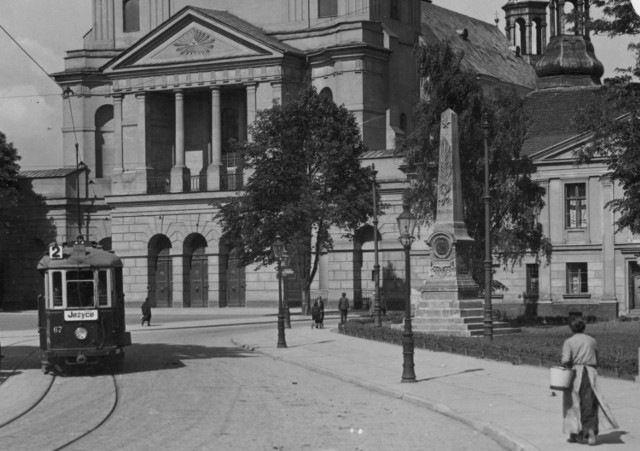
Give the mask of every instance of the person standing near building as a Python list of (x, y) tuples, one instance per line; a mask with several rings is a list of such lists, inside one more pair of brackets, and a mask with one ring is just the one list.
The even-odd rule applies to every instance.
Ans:
[(323, 328), (324, 324), (323, 325), (325, 313), (325, 309), (323, 300), (321, 296), (318, 296), (316, 301), (320, 309), (320, 328)]
[(341, 324), (345, 324), (347, 320), (347, 316), (349, 308), (349, 301), (347, 297), (345, 292), (343, 292), (338, 304), (341, 316)]
[[(150, 326), (151, 312), (151, 305), (148, 294), (144, 302), (141, 307), (142, 314), (141, 319), (141, 325), (144, 326), (144, 323), (147, 322), (147, 325)], [(149, 288), (147, 288), (148, 293), (149, 292)]]
[(573, 335), (564, 342), (562, 350), (562, 365), (566, 368), (571, 369), (575, 372), (571, 389), (563, 392), (563, 432), (569, 433), (568, 443), (574, 443), (586, 439), (589, 445), (596, 445), (596, 437), (601, 429), (616, 429), (618, 425), (597, 385), (598, 375), (596, 368), (598, 364), (596, 340), (592, 337), (584, 333), (586, 326), (581, 316), (574, 316), (570, 321), (569, 326)]

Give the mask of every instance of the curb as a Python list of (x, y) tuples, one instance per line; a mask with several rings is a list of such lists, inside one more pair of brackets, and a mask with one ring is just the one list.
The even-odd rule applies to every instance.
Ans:
[[(510, 451), (542, 451), (536, 446), (495, 424), (475, 420), (457, 412), (446, 405), (439, 403), (435, 403), (426, 399), (404, 393), (379, 385), (362, 381), (336, 372), (306, 363), (301, 362), (285, 357), (273, 355), (269, 352), (247, 345), (240, 343), (231, 337), (231, 342), (237, 347), (266, 356), (275, 360), (279, 360), (327, 376), (394, 398), (400, 399), (441, 414), (464, 424), (496, 441), (504, 449)], [(335, 329), (330, 332), (337, 333)]]

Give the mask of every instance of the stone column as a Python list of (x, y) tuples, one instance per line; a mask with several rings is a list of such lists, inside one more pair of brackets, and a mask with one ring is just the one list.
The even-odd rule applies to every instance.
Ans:
[(137, 163), (135, 181), (135, 193), (146, 193), (147, 187), (147, 172), (148, 168), (146, 162), (146, 92), (142, 92), (135, 95), (137, 102), (137, 138), (136, 159)]
[(184, 134), (184, 92), (178, 89), (175, 93), (175, 165), (171, 170), (171, 192), (173, 193), (185, 191), (185, 186), (190, 186), (185, 183), (185, 179), (188, 175), (188, 171), (185, 165)]
[(211, 89), (211, 115), (212, 119), (211, 128), (211, 144), (212, 150), (210, 163), (207, 169), (207, 187), (208, 191), (220, 191), (220, 185), (222, 149), (221, 118), (221, 93), (220, 88), (216, 86)]
[(526, 25), (526, 40), (527, 44), (526, 54), (531, 55), (535, 54), (534, 53), (533, 49), (532, 30), (533, 23), (529, 21)]
[[(246, 107), (247, 125), (253, 124), (256, 119), (257, 107), (257, 95), (256, 97), (257, 85), (255, 84), (248, 84), (246, 87)], [(248, 132), (247, 135), (247, 139), (250, 143), (253, 139)]]
[(120, 174), (124, 171), (123, 164), (123, 134), (122, 125), (123, 121), (122, 114), (122, 108), (123, 94), (117, 94), (113, 96), (114, 114), (114, 166), (113, 173)]

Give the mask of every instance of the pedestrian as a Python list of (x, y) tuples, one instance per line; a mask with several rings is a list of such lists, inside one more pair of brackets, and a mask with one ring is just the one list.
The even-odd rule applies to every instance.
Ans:
[(315, 326), (315, 328), (319, 328), (320, 327), (321, 319), (321, 311), (317, 299), (311, 309), (312, 322), (311, 326), (312, 330)]
[(149, 298), (148, 294), (141, 308), (142, 313), (141, 320), (141, 325), (144, 326), (144, 323), (147, 322), (147, 325), (150, 326), (151, 312), (151, 304)]
[(589, 445), (595, 445), (597, 436), (600, 430), (618, 428), (617, 423), (597, 384), (598, 378), (597, 367), (598, 363), (596, 339), (584, 333), (586, 325), (581, 316), (575, 316), (570, 319), (569, 326), (573, 335), (564, 342), (562, 350), (562, 365), (574, 372), (573, 382), (570, 390), (565, 390), (563, 394), (563, 433), (569, 433), (568, 443), (576, 443), (586, 439)]
[(321, 319), (320, 324), (320, 328), (323, 328), (324, 326), (324, 322), (325, 310), (324, 303), (321, 296), (318, 296), (316, 300), (316, 301), (318, 304), (320, 309)]
[(338, 307), (340, 311), (341, 317), (341, 324), (345, 324), (347, 320), (347, 316), (349, 308), (349, 301), (347, 297), (345, 292), (343, 292), (341, 297), (339, 300)]

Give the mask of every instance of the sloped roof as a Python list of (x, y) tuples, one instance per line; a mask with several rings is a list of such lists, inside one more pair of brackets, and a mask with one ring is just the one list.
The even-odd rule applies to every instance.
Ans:
[[(535, 89), (537, 76), (533, 67), (523, 59), (515, 56), (509, 48), (509, 42), (497, 26), (446, 9), (430, 3), (422, 2), (422, 32), (426, 41), (431, 43), (435, 40), (449, 41), (453, 47), (464, 52), (463, 64), (467, 65), (473, 71), (478, 74), (493, 77), (499, 80), (531, 89)], [(466, 38), (458, 34), (457, 30), (466, 30)]]
[(569, 87), (542, 89), (529, 93), (525, 99), (525, 112), (529, 120), (527, 136), (522, 149), (523, 155), (529, 155), (555, 145), (563, 141), (573, 138), (579, 134), (573, 121), (577, 109), (586, 104), (598, 94), (601, 88), (600, 86), (589, 86), (587, 87)]
[(18, 178), (30, 179), (53, 178), (61, 178), (66, 177), (82, 169), (70, 168), (61, 168), (57, 169), (33, 170), (19, 171)]
[(215, 20), (219, 21), (232, 28), (278, 50), (285, 52), (291, 52), (301, 54), (300, 50), (281, 42), (272, 36), (268, 35), (260, 28), (236, 16), (225, 11), (215, 10), (191, 6), (189, 8), (199, 12)]

